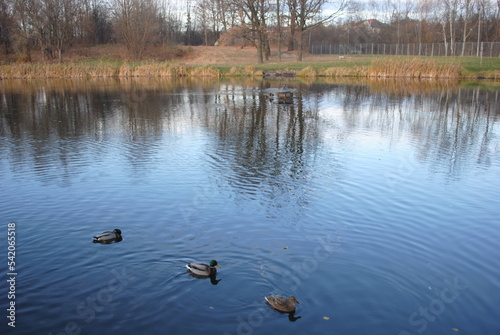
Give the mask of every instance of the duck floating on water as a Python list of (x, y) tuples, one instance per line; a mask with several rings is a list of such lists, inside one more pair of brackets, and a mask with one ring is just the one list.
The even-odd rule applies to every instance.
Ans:
[(221, 267), (217, 262), (216, 260), (212, 260), (211, 259), (210, 264), (200, 263), (190, 263), (186, 265), (186, 268), (193, 274), (202, 277), (206, 277), (215, 276), (217, 272), (216, 266), (217, 267), (221, 268)]
[(122, 233), (120, 229), (115, 229), (112, 231), (106, 231), (93, 237), (93, 243), (97, 243), (108, 244), (115, 242), (119, 242), (122, 241)]
[(296, 308), (295, 304), (294, 303), (300, 304), (300, 303), (294, 296), (290, 296), (289, 298), (284, 297), (275, 295), (270, 295), (272, 296), (266, 296), (265, 299), (267, 302), (272, 308), (284, 313), (294, 313)]

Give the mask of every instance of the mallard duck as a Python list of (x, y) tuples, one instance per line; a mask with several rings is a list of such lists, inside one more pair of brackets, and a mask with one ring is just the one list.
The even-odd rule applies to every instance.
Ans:
[(106, 244), (114, 242), (118, 242), (122, 240), (122, 233), (120, 229), (115, 229), (112, 231), (107, 231), (97, 235), (93, 237), (93, 242), (96, 243), (101, 243)]
[(190, 263), (186, 265), (187, 269), (193, 274), (204, 277), (214, 276), (215, 275), (217, 271), (216, 266), (220, 268), (221, 267), (217, 262), (216, 260), (211, 260), (210, 264), (209, 265), (204, 263)]
[(272, 295), (270, 296), (266, 296), (265, 299), (270, 306), (275, 309), (281, 312), (288, 313), (292, 313), (295, 311), (296, 307), (294, 303), (300, 304), (298, 300), (293, 296), (291, 296), (288, 298), (280, 296)]

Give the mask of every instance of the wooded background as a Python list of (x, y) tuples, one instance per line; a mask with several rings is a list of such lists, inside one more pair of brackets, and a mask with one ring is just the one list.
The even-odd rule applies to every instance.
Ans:
[[(492, 42), (500, 42), (500, 0), (424, 0), (408, 1), (388, 0), (378, 1), (328, 0), (189, 0), (185, 1), (163, 0), (0, 0), (0, 45), (2, 54), (17, 54), (20, 61), (30, 61), (33, 53), (42, 53), (46, 58), (63, 60), (64, 51), (73, 46), (92, 46), (112, 43), (125, 45), (131, 59), (140, 60), (150, 45), (221, 45), (252, 46), (256, 48), (259, 62), (264, 62), (269, 58), (271, 48), (296, 52), (298, 62), (302, 60), (304, 52), (325, 53), (328, 46), (336, 45), (339, 54), (354, 53), (369, 50), (380, 54), (383, 47), (387, 54), (408, 54), (417, 50), (416, 54), (427, 55), (439, 45), (439, 54), (450, 56), (478, 55), (480, 48), (493, 47)], [(476, 43), (468, 49), (468, 43)], [(495, 50), (492, 56), (499, 56)]]

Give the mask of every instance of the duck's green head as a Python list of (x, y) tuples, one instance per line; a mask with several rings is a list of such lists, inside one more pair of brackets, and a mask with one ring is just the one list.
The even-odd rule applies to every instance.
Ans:
[(212, 267), (216, 266), (220, 268), (222, 267), (217, 263), (217, 261), (215, 260), (211, 260), (210, 265)]
[(121, 235), (122, 233), (120, 229), (115, 229), (113, 230), (116, 234)]

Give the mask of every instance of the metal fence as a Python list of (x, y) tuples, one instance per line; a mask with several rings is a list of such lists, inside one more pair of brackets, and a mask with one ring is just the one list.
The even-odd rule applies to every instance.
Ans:
[(432, 56), (463, 56), (490, 57), (500, 57), (500, 42), (467, 42), (465, 43), (454, 43), (451, 50), (451, 44), (437, 43), (405, 44), (377, 44), (373, 43), (357, 44), (339, 44), (317, 45), (312, 45), (310, 49), (310, 54), (328, 54), (347, 55), (351, 54), (390, 55)]

